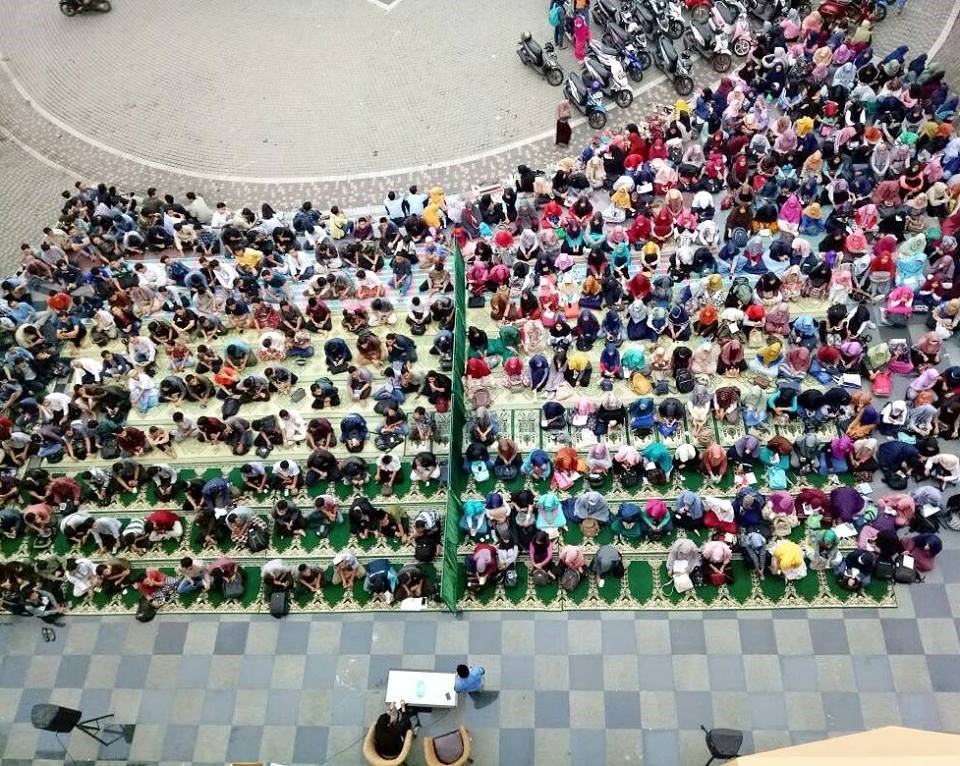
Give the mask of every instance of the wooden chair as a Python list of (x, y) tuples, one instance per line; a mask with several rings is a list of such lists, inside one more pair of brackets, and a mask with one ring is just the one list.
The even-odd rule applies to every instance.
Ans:
[(471, 752), (471, 741), (468, 730), (462, 725), (460, 728), (437, 737), (424, 737), (424, 755), (427, 766), (463, 766), (468, 763), (472, 763)]
[(412, 748), (414, 735), (412, 730), (407, 730), (402, 749), (399, 755), (394, 758), (384, 758), (377, 752), (374, 743), (374, 738), (375, 724), (371, 724), (369, 728), (363, 744), (363, 755), (366, 761), (369, 766), (402, 766), (408, 757)]

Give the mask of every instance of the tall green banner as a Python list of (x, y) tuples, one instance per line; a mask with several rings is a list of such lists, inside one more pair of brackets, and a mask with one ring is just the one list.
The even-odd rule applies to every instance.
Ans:
[(457, 611), (457, 601), (463, 589), (463, 571), (458, 558), (459, 530), (463, 493), (466, 487), (466, 477), (463, 471), (463, 446), (462, 442), (466, 413), (463, 384), (466, 354), (466, 294), (465, 265), (459, 246), (454, 244), (453, 258), (454, 264), (455, 308), (453, 367), (451, 373), (453, 388), (450, 424), (450, 440), (448, 454), (448, 493), (445, 517), (441, 593), (444, 602), (451, 611)]

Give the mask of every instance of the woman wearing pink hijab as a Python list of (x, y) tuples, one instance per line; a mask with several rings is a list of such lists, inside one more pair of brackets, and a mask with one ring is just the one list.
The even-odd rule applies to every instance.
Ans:
[(575, 58), (579, 61), (583, 61), (586, 55), (586, 49), (591, 37), (590, 28), (586, 21), (583, 17), (578, 15), (574, 20), (574, 52)]

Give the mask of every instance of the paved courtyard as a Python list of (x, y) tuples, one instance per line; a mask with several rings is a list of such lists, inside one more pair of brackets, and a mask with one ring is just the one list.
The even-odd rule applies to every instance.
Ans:
[[(478, 764), (700, 764), (706, 760), (700, 724), (746, 729), (745, 753), (893, 723), (960, 733), (960, 536), (944, 533), (946, 551), (925, 584), (897, 588), (899, 607), (891, 610), (668, 613), (389, 614), (299, 617), (163, 616), (145, 626), (129, 618), (73, 619), (48, 643), (35, 622), (0, 617), (0, 765), (63, 762), (56, 739), (31, 729), (28, 711), (37, 701), (79, 706), (89, 715), (112, 712), (135, 728), (132, 746), (100, 752), (92, 741), (73, 735), (68, 750), (79, 761), (221, 764), (230, 759), (358, 765), (360, 737), (382, 706), (387, 670), (398, 667), (448, 670), (465, 659), (486, 666), (489, 694), (446, 715), (424, 716), (425, 734), (442, 733), (463, 722), (471, 729)], [(276, 3), (170, 0), (162, 4), (118, 0), (112, 14), (65, 20), (51, 1), (3, 0), (0, 11), (0, 266), (15, 263), (15, 246), (48, 224), (57, 193), (77, 180), (109, 180), (140, 190), (151, 184), (177, 194), (190, 188), (237, 203), (371, 204), (388, 188), (438, 180), (452, 192), (501, 179), (521, 161), (544, 165), (557, 157), (550, 138), (558, 93), (515, 59), (514, 40), (524, 28), (543, 41), (549, 33), (541, 0), (452, 3), (447, 0), (286, 0)], [(950, 1), (911, 0), (906, 15), (880, 27), (877, 48), (905, 39), (916, 52), (941, 43), (937, 57), (955, 82), (960, 78), (958, 35)], [(630, 115), (675, 97), (651, 72)]]

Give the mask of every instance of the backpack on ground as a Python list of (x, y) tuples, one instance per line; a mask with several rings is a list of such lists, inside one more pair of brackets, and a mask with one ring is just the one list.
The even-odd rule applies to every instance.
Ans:
[(267, 531), (259, 527), (254, 527), (249, 530), (247, 537), (247, 548), (252, 553), (257, 553), (266, 549), (269, 543), (269, 539)]
[(272, 593), (270, 597), (269, 604), (270, 614), (276, 619), (280, 619), (289, 614), (289, 593), (284, 590), (279, 590)]

